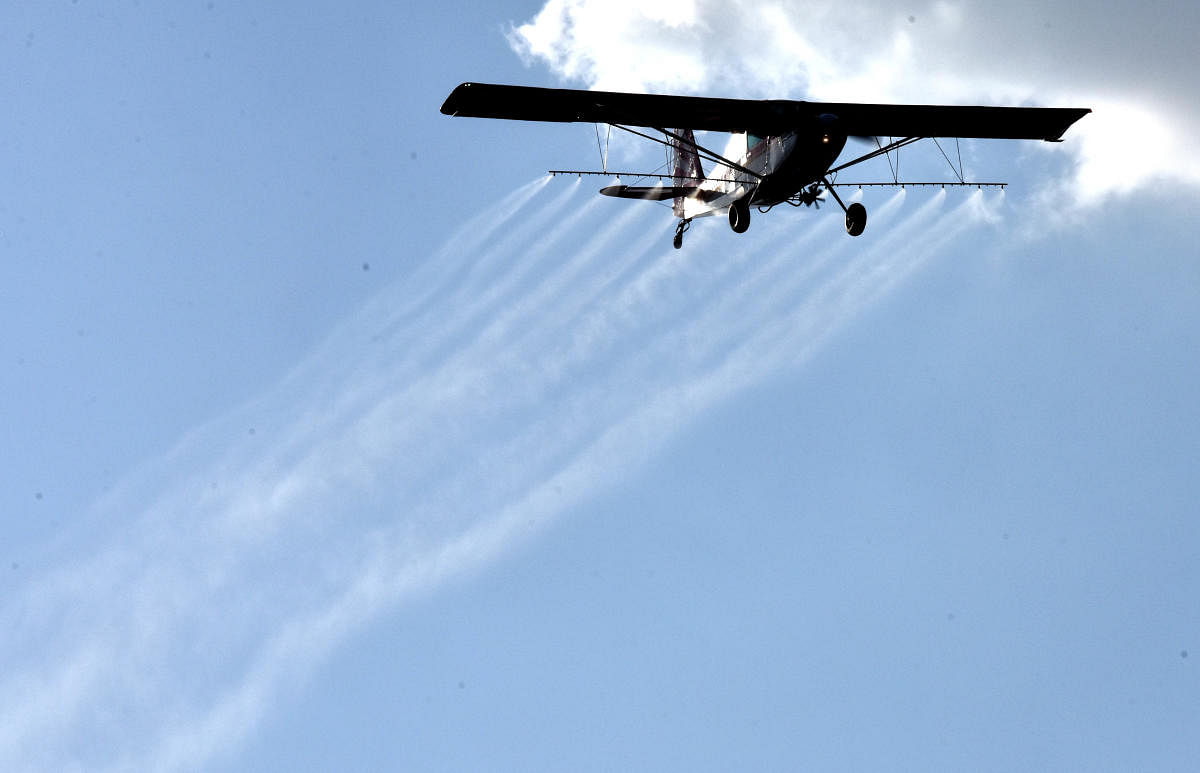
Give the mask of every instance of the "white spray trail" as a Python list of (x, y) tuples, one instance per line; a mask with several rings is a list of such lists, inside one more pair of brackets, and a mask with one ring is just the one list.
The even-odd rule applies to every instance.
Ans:
[[(817, 347), (979, 219), (973, 199), (929, 227), (943, 200), (940, 194), (903, 218), (899, 194), (874, 212), (875, 241), (845, 237), (837, 214), (775, 213), (777, 221), (735, 238), (717, 223), (697, 223), (683, 252), (669, 249), (669, 225), (658, 208), (627, 207), (608, 223), (596, 216), (609, 202), (558, 190), (542, 205), (535, 182), (515, 192), (483, 219), (450, 240), (434, 264), (364, 307), (273, 392), (188, 440), (156, 482), (128, 486), (99, 508), (114, 527), (106, 542), (32, 582), (0, 612), (14, 638), (0, 646), (0, 689), (9, 699), (0, 710), (0, 765), (10, 769), (70, 766), (165, 770), (197, 767), (245, 738), (282, 690), (308, 675), (346, 639), (409, 597), (481, 568), (573, 507), (634, 469), (715, 403), (804, 361)], [(260, 432), (231, 445), (218, 431), (254, 421)], [(523, 238), (503, 238), (510, 227)]]

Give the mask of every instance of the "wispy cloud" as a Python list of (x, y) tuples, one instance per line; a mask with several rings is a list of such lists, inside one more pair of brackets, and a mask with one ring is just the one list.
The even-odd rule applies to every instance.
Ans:
[(758, 2), (702, 0), (644, 5), (583, 0), (549, 0), (533, 18), (510, 29), (509, 42), (529, 62), (543, 63), (563, 79), (592, 88), (819, 100), (1027, 104), (1092, 107), (1096, 112), (1070, 129), (1067, 143), (1054, 150), (1072, 155), (1075, 172), (1054, 191), (1056, 197), (1086, 208), (1163, 180), (1200, 186), (1200, 91), (1193, 76), (1196, 60), (1192, 31), (1200, 25), (1200, 9), (1175, 3), (1099, 3), (1067, 6), (1029, 3), (925, 2), (905, 6), (876, 2), (846, 4), (824, 0), (769, 0)]
[[(876, 236), (853, 241), (841, 233), (836, 213), (775, 219), (736, 239), (721, 226), (694, 229), (683, 252), (669, 249), (669, 219), (656, 207), (625, 206), (614, 219), (602, 209), (612, 203), (566, 186), (543, 191), (540, 184), (523, 187), (449, 240), (441, 254), (348, 320), (276, 389), (189, 437), (165, 462), (144, 472), (96, 508), (99, 530), (60, 551), (58, 562), (3, 606), (0, 765), (13, 770), (55, 768), (190, 769), (237, 747), (280, 699), (353, 634), (406, 600), (480, 569), (648, 459), (680, 428), (741, 389), (803, 363), (827, 339), (990, 211), (980, 193), (945, 213), (941, 194), (909, 209), (901, 192), (873, 212)], [(505, 239), (518, 222), (551, 224), (539, 238)], [(720, 239), (720, 259), (702, 247)]]

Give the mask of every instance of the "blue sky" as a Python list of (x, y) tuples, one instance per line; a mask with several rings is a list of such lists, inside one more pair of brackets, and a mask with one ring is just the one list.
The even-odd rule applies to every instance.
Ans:
[[(878, 8), (868, 31), (821, 4), (616, 3), (332, 4), (247, 10), (222, 4), (79, 3), (13, 4), (0, 13), (0, 91), (7, 109), (0, 158), (3, 433), (0, 762), (7, 769), (970, 769), (1059, 768), (1185, 770), (1200, 753), (1200, 531), (1195, 516), (1200, 427), (1197, 99), (1188, 7), (1098, 7), (1085, 13), (961, 2)], [(812, 99), (1033, 103), (1096, 108), (1058, 144), (964, 144), (969, 174), (1013, 183), (1006, 192), (867, 191), (868, 232), (851, 240), (833, 208), (756, 214), (749, 233), (734, 236), (719, 218), (696, 222), (682, 251), (671, 250), (668, 210), (595, 196), (599, 182), (544, 178), (544, 169), (598, 164), (593, 127), (453, 120), (437, 113), (449, 89), (463, 80)], [(939, 170), (935, 148), (904, 156), (905, 170)], [(660, 154), (619, 143), (621, 160), (657, 166)]]

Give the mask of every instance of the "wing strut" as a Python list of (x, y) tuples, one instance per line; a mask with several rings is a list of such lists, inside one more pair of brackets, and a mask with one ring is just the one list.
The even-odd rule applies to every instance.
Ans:
[[(764, 176), (734, 162), (715, 152), (704, 147), (693, 141), (689, 141), (679, 134), (660, 128), (655, 129), (661, 133), (691, 147), (708, 160), (728, 166), (733, 169), (748, 175), (761, 182)], [(651, 141), (670, 147), (670, 143), (665, 140), (635, 130), (621, 124), (611, 124), (617, 128)]]
[(835, 174), (840, 171), (850, 167), (885, 154), (921, 140), (923, 137), (908, 137), (894, 141), (882, 146), (871, 152), (828, 170), (827, 174)]
[[(957, 179), (957, 182), (928, 183), (924, 182), (905, 183), (899, 179), (899, 154), (897, 154), (896, 165), (892, 165), (890, 155), (892, 151), (919, 141), (927, 137), (907, 137), (899, 140), (894, 140), (862, 156), (828, 170), (827, 177), (824, 181), (827, 188), (839, 185), (850, 187), (862, 187), (868, 185), (893, 185), (902, 187), (909, 185), (916, 187), (938, 185), (945, 187), (949, 185), (987, 187), (1005, 187), (1006, 183), (984, 182), (968, 182), (965, 178), (965, 172), (962, 160), (959, 139), (955, 137), (958, 166), (951, 159), (936, 137), (929, 137), (935, 144)], [(839, 171), (877, 157), (881, 155), (888, 155), (889, 166), (893, 176), (893, 183), (833, 183)]]
[(937, 138), (932, 138), (935, 144), (954, 173), (957, 177), (960, 183), (965, 182), (964, 172), (962, 164), (961, 151), (958, 138), (955, 138), (958, 161), (958, 166), (956, 167), (944, 150)]
[(602, 169), (607, 173), (607, 162), (611, 137), (611, 125), (608, 126), (607, 134), (605, 140), (601, 143), (599, 128), (599, 124), (595, 125), (597, 143), (600, 151), (602, 165)]

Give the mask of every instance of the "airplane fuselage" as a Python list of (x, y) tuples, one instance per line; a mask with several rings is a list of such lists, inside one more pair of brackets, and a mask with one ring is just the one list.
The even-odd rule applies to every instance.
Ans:
[(745, 133), (746, 151), (733, 161), (748, 172), (720, 163), (708, 173), (708, 178), (698, 188), (709, 195), (690, 197), (684, 201), (684, 217), (699, 217), (721, 213), (734, 202), (745, 200), (746, 204), (754, 206), (770, 206), (783, 202), (822, 178), (840, 154), (846, 142), (845, 136), (823, 131), (793, 131), (785, 134), (760, 137)]

